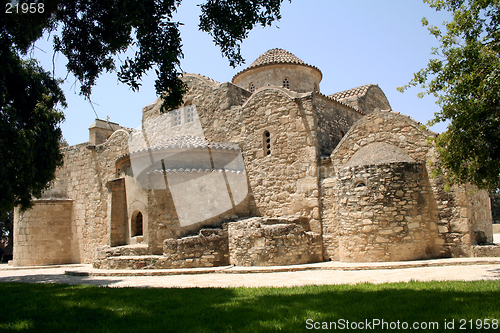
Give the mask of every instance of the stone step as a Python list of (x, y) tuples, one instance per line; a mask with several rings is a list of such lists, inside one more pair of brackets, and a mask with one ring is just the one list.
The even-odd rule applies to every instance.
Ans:
[[(65, 271), (65, 275), (86, 276), (154, 276), (216, 273), (237, 274), (291, 272), (314, 270), (355, 271), (370, 270), (386, 270), (416, 268), (433, 267), (460, 266), (489, 265), (500, 265), (500, 257), (451, 258), (411, 261), (398, 262), (354, 263), (339, 262), (335, 261), (284, 266), (256, 266), (252, 267), (230, 266), (188, 268), (175, 269), (171, 268), (157, 269), (148, 265), (154, 259), (161, 264), (163, 256), (128, 256), (126, 257), (119, 257), (107, 258), (107, 262), (99, 261), (105, 263), (98, 270), (94, 263), (94, 268), (88, 268), (84, 267), (80, 268), (74, 267)], [(133, 262), (139, 263), (137, 269), (131, 269), (131, 267), (119, 268), (123, 265), (128, 265)]]

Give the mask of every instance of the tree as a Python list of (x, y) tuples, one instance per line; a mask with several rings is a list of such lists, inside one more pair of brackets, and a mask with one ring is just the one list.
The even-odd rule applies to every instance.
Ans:
[(436, 170), (445, 176), (449, 183), (460, 183), (469, 182), (485, 189), (495, 189), (500, 187), (500, 11), (500, 0), (423, 0), (438, 11), (443, 10), (450, 11), (453, 15), (453, 20), (444, 23), (446, 31), (432, 25), (424, 18), (421, 23), (439, 40), (440, 46), (432, 51), (436, 58), (430, 60), (427, 67), (417, 72), (407, 86), (399, 88), (401, 92), (411, 86), (421, 86), (425, 91), (418, 95), (430, 94), (436, 96), (441, 109), (428, 124), (430, 126), (439, 122), (451, 121), (446, 131), (438, 136), (435, 141), (439, 155), (440, 164)]
[(59, 144), (62, 134), (58, 125), (64, 118), (63, 114), (54, 107), (58, 104), (64, 105), (64, 96), (56, 81), (33, 61), (23, 61), (9, 53), (4, 52), (4, 47), (0, 52), (0, 61), (2, 65), (0, 72), (0, 159), (2, 163), (0, 170), (0, 214), (10, 211), (18, 204), (25, 208), (30, 207), (32, 197), (39, 197), (46, 186), (54, 177), (56, 167), (62, 163), (62, 155), (59, 150)]
[(6, 247), (4, 249), (5, 253), (4, 258), (5, 260), (5, 255), (11, 255), (13, 247), (13, 211), (11, 211), (0, 215), (0, 243), (6, 244)]
[[(186, 87), (181, 78), (180, 62), (183, 56), (179, 27), (182, 23), (173, 21), (173, 14), (182, 0), (107, 0), (101, 1), (79, 0), (49, 0), (15, 4), (4, 0), (4, 8), (0, 13), (0, 90), (0, 158), (4, 164), (0, 171), (0, 212), (9, 211), (18, 204), (24, 209), (30, 207), (31, 197), (38, 197), (54, 177), (56, 168), (63, 160), (58, 148), (62, 138), (58, 126), (64, 118), (63, 113), (57, 110), (58, 106), (65, 106), (64, 96), (59, 87), (59, 81), (52, 77), (32, 60), (25, 60), (34, 44), (46, 31), (53, 35), (54, 51), (63, 53), (68, 59), (67, 68), (81, 84), (80, 94), (89, 99), (97, 78), (105, 71), (117, 71), (118, 79), (136, 91), (140, 88), (142, 76), (153, 67), (157, 76), (155, 87), (157, 94), (163, 96), (162, 111), (167, 111), (180, 106)], [(267, 26), (280, 17), (281, 0), (208, 0), (201, 8), (200, 29), (209, 33), (233, 67), (244, 62), (240, 52), (240, 44), (256, 24)], [(137, 49), (133, 58), (128, 58), (117, 67), (116, 56), (132, 46)]]

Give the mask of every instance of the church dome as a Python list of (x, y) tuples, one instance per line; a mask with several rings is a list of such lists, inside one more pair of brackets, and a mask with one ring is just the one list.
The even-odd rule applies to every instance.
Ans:
[(247, 69), (259, 66), (272, 64), (287, 63), (292, 63), (297, 64), (308, 65), (300, 59), (290, 52), (282, 49), (275, 48), (268, 51), (258, 57)]
[(322, 78), (322, 72), (316, 67), (308, 64), (290, 52), (278, 48), (269, 50), (258, 57), (250, 66), (236, 74), (231, 81), (237, 85), (252, 92), (261, 87), (269, 85), (280, 86), (298, 92), (302, 92), (319, 91), (319, 84)]

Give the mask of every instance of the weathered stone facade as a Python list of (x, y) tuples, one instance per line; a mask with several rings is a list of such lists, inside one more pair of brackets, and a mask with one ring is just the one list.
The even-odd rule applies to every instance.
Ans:
[(254, 218), (243, 221), (230, 223), (228, 225), (230, 264), (238, 266), (265, 266), (297, 264), (316, 262), (322, 261), (322, 243), (320, 234), (310, 231), (306, 231), (301, 223), (295, 219), (273, 221), (269, 219), (257, 218)]
[(334, 244), (335, 250), (339, 252), (332, 259), (344, 261), (396, 261), (437, 257), (438, 247), (436, 243), (438, 237), (437, 226), (437, 212), (432, 202), (429, 183), (424, 166), (418, 163), (396, 162), (391, 164), (373, 165), (364, 165), (344, 168), (338, 172), (337, 185), (335, 189), (337, 200), (338, 234), (338, 244)]
[(34, 265), (63, 264), (72, 263), (76, 258), (72, 258), (73, 232), (71, 224), (72, 204), (72, 200), (58, 199), (39, 200), (35, 209), (21, 213), (16, 208), (14, 228), (16, 247), (13, 259), (16, 264), (25, 266)]
[[(487, 192), (464, 186), (445, 191), (442, 180), (430, 178), (436, 151), (426, 140), (435, 133), (422, 130), (416, 121), (393, 111), (383, 92), (377, 85), (368, 85), (327, 96), (320, 93), (321, 71), (284, 50), (274, 49), (267, 52), (229, 82), (219, 83), (198, 74), (183, 74), (188, 88), (183, 107), (165, 114), (160, 112), (161, 99), (143, 108), (142, 130), (134, 130), (98, 119), (89, 129), (89, 142), (63, 149), (64, 165), (57, 172), (58, 201), (49, 206), (50, 191), (27, 212), (16, 215), (15, 265), (40, 264), (62, 262), (93, 262), (96, 268), (169, 268), (231, 265), (284, 265), (330, 260), (353, 261), (388, 261), (477, 255), (496, 252), (475, 248), (476, 243), (492, 243), (491, 214)], [(53, 249), (54, 240), (65, 246)], [(63, 215), (58, 213), (61, 206), (66, 207)]]

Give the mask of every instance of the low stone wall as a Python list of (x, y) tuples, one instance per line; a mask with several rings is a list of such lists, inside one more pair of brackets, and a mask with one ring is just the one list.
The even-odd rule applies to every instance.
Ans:
[(162, 257), (157, 255), (147, 255), (143, 256), (111, 256), (106, 258), (100, 259), (95, 259), (92, 263), (94, 268), (99, 269), (144, 269), (165, 268), (163, 267), (157, 267), (155, 266), (159, 261)]
[(474, 245), (476, 246), (472, 246), (472, 256), (475, 257), (500, 257), (500, 246), (498, 245)]
[(99, 247), (96, 249), (95, 258), (98, 259), (103, 259), (108, 257), (125, 256), (136, 256), (145, 255), (149, 254), (147, 245), (139, 244), (130, 245), (111, 247), (106, 245), (106, 246)]
[(47, 200), (38, 200), (34, 201), (33, 208), (23, 213), (16, 208), (15, 214), (14, 233), (13, 262), (14, 266), (65, 264), (74, 262), (72, 255), (72, 213), (73, 201), (66, 199), (51, 199)]
[(180, 268), (211, 267), (229, 265), (228, 242), (227, 229), (201, 229), (198, 235), (174, 239), (166, 239), (163, 244), (164, 252), (163, 256), (159, 255), (151, 255), (148, 251), (148, 247), (142, 244), (116, 247), (111, 247), (107, 246), (99, 248), (96, 252), (96, 258), (93, 263), (94, 268), (109, 269), (157, 269)]
[(265, 266), (298, 264), (322, 261), (322, 243), (320, 235), (310, 231), (309, 219), (302, 217), (292, 217), (265, 218), (257, 217), (224, 224), (222, 229), (201, 229), (197, 235), (174, 239), (165, 239), (163, 243), (163, 256), (157, 255), (151, 255), (147, 246), (143, 245), (133, 245), (115, 247), (103, 246), (96, 251), (96, 258), (93, 263), (94, 268), (109, 269), (163, 269), (225, 266), (230, 264), (242, 266)]
[(163, 244), (163, 248), (165, 261), (170, 261), (170, 268), (180, 267), (184, 268), (199, 267), (209, 267), (229, 265), (228, 238), (227, 229), (201, 229), (198, 235), (176, 239), (166, 239)]
[[(238, 266), (266, 266), (300, 264), (309, 263), (322, 261), (322, 242), (319, 234), (305, 230), (303, 226), (294, 223), (265, 225), (265, 218), (256, 217), (228, 224), (229, 248), (229, 263)], [(276, 223), (272, 219), (270, 223)]]

